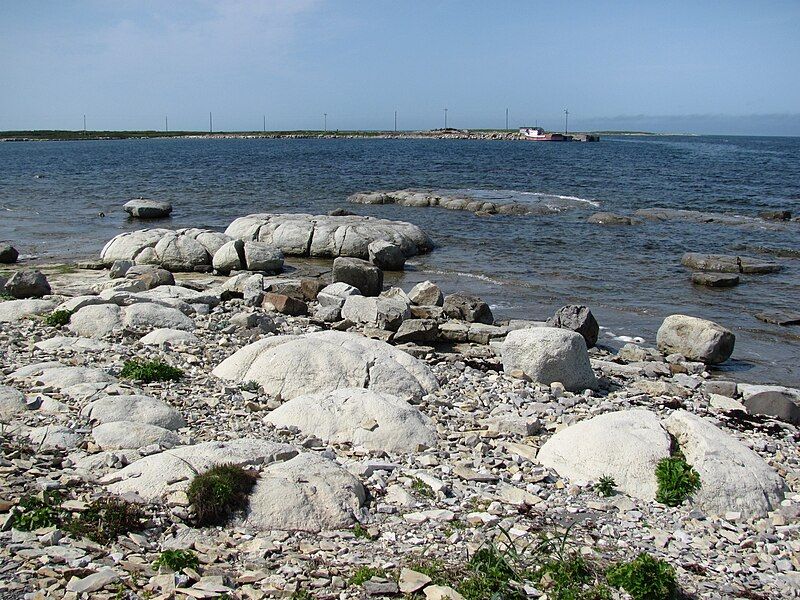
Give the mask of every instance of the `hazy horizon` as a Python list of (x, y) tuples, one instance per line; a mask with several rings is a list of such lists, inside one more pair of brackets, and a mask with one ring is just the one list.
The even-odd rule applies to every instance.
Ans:
[(98, 0), (54, 2), (9, 0), (0, 5), (0, 16), (6, 26), (0, 42), (0, 61), (7, 86), (0, 96), (0, 130), (82, 129), (84, 113), (90, 130), (163, 130), (168, 115), (170, 130), (207, 131), (209, 110), (214, 114), (214, 131), (261, 131), (265, 115), (268, 130), (321, 130), (326, 112), (330, 130), (393, 130), (396, 110), (399, 130), (422, 130), (443, 127), (446, 107), (448, 126), (465, 129), (504, 129), (506, 107), (511, 128), (538, 123), (553, 131), (564, 128), (564, 109), (570, 109), (569, 130), (644, 130), (653, 132), (736, 135), (800, 135), (800, 81), (795, 77), (800, 55), (800, 2), (771, 0), (756, 5), (745, 1), (656, 3), (575, 1), (567, 7), (540, 2), (509, 2), (497, 6), (476, 2), (401, 3), (305, 0), (249, 1), (193, 0), (174, 5), (148, 0), (109, 3)]

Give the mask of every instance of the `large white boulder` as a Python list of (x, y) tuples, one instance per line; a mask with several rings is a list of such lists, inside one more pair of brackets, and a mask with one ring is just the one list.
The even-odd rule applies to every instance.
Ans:
[(606, 475), (614, 478), (617, 489), (631, 496), (645, 500), (654, 500), (657, 489), (655, 471), (657, 463), (670, 455), (670, 439), (656, 414), (646, 410), (635, 409), (624, 411), (606, 413), (570, 426), (553, 435), (540, 449), (536, 458), (541, 464), (556, 471), (559, 475), (570, 480), (595, 481)]
[(710, 514), (721, 515), (729, 511), (739, 511), (748, 518), (763, 516), (779, 507), (784, 495), (785, 486), (780, 476), (757, 454), (707, 420), (684, 410), (679, 410), (672, 413), (664, 422), (665, 427), (676, 440), (688, 464), (692, 465), (700, 476), (701, 488), (692, 495), (692, 501)]
[(212, 264), (213, 268), (221, 273), (228, 273), (235, 270), (240, 270), (244, 267), (243, 260), (243, 242), (240, 240), (231, 240), (225, 244), (213, 255)]
[(130, 421), (114, 421), (103, 423), (93, 428), (92, 435), (97, 446), (104, 451), (126, 449), (137, 449), (145, 446), (156, 445), (166, 448), (172, 448), (180, 443), (180, 439), (174, 432), (158, 426), (145, 423)]
[(365, 502), (365, 492), (362, 485), (355, 477), (331, 460), (312, 453), (305, 453), (284, 462), (273, 464), (263, 470), (250, 497), (250, 503), (245, 525), (256, 529), (318, 532), (352, 527), (356, 521), (355, 514)]
[(570, 391), (581, 391), (587, 388), (594, 388), (597, 381), (592, 370), (584, 338), (578, 333), (564, 329), (549, 327), (540, 327), (510, 331), (502, 345), (502, 360), (505, 373), (510, 373), (517, 370), (521, 371), (534, 382), (545, 384), (560, 382)]
[(411, 317), (409, 306), (400, 299), (383, 297), (367, 297), (359, 295), (354, 295), (346, 298), (341, 311), (341, 316), (351, 322), (387, 330), (397, 330), (404, 320)]
[(125, 327), (129, 329), (147, 330), (168, 328), (189, 331), (195, 329), (195, 321), (184, 314), (178, 309), (150, 302), (142, 302), (126, 307), (123, 312), (122, 322)]
[(166, 235), (173, 232), (168, 229), (144, 229), (136, 231), (123, 233), (116, 236), (109, 241), (104, 247), (101, 252), (101, 258), (106, 262), (110, 264), (118, 260), (136, 260), (145, 248), (154, 248), (160, 239)]
[(60, 302), (60, 298), (54, 298), (52, 299), (24, 299), (4, 301), (0, 301), (0, 323), (13, 323), (30, 316), (39, 315), (52, 312)]
[(395, 452), (413, 452), (422, 447), (432, 447), (436, 445), (436, 434), (430, 420), (417, 409), (398, 397), (361, 388), (350, 388), (296, 397), (269, 413), (266, 420), (280, 427), (296, 427), (304, 433), (316, 436), (326, 442), (338, 444), (347, 443), (376, 451)]
[(719, 364), (725, 362), (733, 352), (735, 341), (735, 336), (731, 331), (711, 321), (690, 316), (677, 314), (668, 316), (663, 322), (657, 333), (657, 345), (659, 350), (666, 354), (677, 353), (690, 360), (700, 361), (710, 364)]
[(110, 344), (101, 341), (83, 337), (61, 336), (54, 337), (42, 340), (34, 345), (37, 349), (52, 352), (64, 351), (81, 352), (103, 352), (109, 350)]
[(426, 364), (381, 341), (365, 338), (356, 334), (334, 331), (324, 331), (297, 336), (277, 336), (263, 339), (244, 347), (218, 365), (212, 373), (219, 378), (238, 382), (255, 381), (269, 394), (287, 399), (306, 394), (332, 391), (337, 389), (359, 387), (395, 395), (408, 401), (419, 400), (422, 396), (438, 389), (438, 382)]
[(42, 363), (37, 363), (20, 368), (9, 375), (12, 380), (21, 381), (26, 381), (30, 384), (39, 384), (55, 388), (66, 395), (77, 399), (91, 397), (117, 381), (113, 376), (98, 368), (67, 366), (55, 361)]
[(6, 422), (13, 418), (18, 414), (24, 412), (27, 408), (24, 395), (16, 389), (8, 386), (0, 386), (0, 421)]
[(179, 412), (173, 407), (159, 399), (141, 395), (107, 395), (87, 404), (82, 411), (82, 415), (89, 418), (93, 422), (102, 424), (117, 421), (130, 421), (148, 424), (171, 430), (178, 429), (185, 426), (186, 422)]
[(298, 451), (289, 445), (247, 438), (224, 442), (213, 441), (190, 446), (183, 446), (145, 457), (115, 472), (109, 474), (101, 479), (111, 493), (120, 494), (131, 492), (137, 494), (146, 501), (159, 501), (176, 492), (184, 492), (196, 473), (201, 473), (216, 465), (230, 463), (241, 466), (254, 465), (266, 465), (294, 457)]
[(200, 342), (197, 336), (190, 332), (178, 329), (164, 328), (160, 328), (152, 331), (138, 340), (145, 345), (149, 345), (162, 346), (166, 344), (178, 345), (183, 344), (195, 344)]
[(70, 317), (69, 330), (80, 336), (90, 338), (101, 338), (113, 335), (122, 331), (123, 327), (122, 318), (122, 309), (115, 304), (96, 304), (82, 307)]

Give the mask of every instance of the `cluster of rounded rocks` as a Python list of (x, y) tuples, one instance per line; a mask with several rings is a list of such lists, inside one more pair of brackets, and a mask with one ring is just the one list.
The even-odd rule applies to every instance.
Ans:
[[(144, 531), (122, 536), (107, 549), (49, 526), (29, 533), (6, 527), (0, 534), (0, 590), (37, 597), (112, 597), (119, 589), (135, 595), (261, 598), (304, 590), (323, 598), (392, 595), (411, 589), (432, 598), (455, 593), (413, 574), (412, 563), (467, 557), (502, 530), (524, 545), (545, 525), (556, 530), (576, 520), (571, 535), (583, 554), (607, 561), (646, 550), (673, 562), (685, 591), (701, 595), (767, 592), (777, 598), (797, 589), (800, 545), (795, 524), (800, 511), (800, 460), (797, 455), (797, 391), (744, 385), (711, 377), (711, 366), (726, 361), (734, 349), (734, 334), (717, 324), (684, 315), (669, 316), (658, 331), (655, 349), (631, 344), (616, 352), (596, 347), (599, 325), (586, 307), (565, 306), (548, 321), (496, 322), (487, 303), (470, 295), (445, 293), (433, 282), (422, 282), (410, 290), (384, 289), (382, 271), (369, 261), (339, 256), (327, 281), (244, 272), (228, 277), (197, 273), (176, 275), (158, 266), (117, 263), (110, 278), (102, 271), (50, 276), (49, 285), (62, 294), (0, 302), (2, 369), (0, 412), (13, 443), (3, 445), (1, 510), (8, 514), (23, 495), (57, 489), (66, 495), (65, 510), (80, 511), (91, 499), (109, 493), (143, 504), (151, 515)], [(195, 529), (186, 490), (194, 474), (219, 463), (239, 464), (259, 475), (247, 510), (225, 528)], [(685, 507), (669, 508), (655, 502), (655, 466), (676, 444), (704, 483)], [(145, 384), (120, 377), (126, 360), (162, 359), (185, 372), (180, 381)], [(151, 567), (160, 551), (178, 548), (197, 552), (201, 566), (175, 573)], [(355, 569), (367, 566), (401, 573), (399, 584), (377, 575), (360, 586), (347, 584)], [(599, 497), (593, 483), (612, 475), (618, 495)], [(58, 309), (71, 315), (63, 327), (47, 325), (40, 317)], [(531, 582), (525, 589), (530, 598), (546, 594), (543, 582)], [(32, 450), (21, 455), (24, 439)]]

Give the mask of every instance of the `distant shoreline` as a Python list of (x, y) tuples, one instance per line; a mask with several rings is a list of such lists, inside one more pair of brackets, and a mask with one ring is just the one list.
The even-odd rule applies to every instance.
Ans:
[[(451, 129), (438, 129), (415, 131), (377, 131), (359, 130), (325, 131), (317, 130), (220, 132), (182, 131), (167, 132), (159, 131), (84, 131), (48, 130), (0, 131), (0, 141), (12, 142), (33, 141), (71, 141), (137, 139), (167, 139), (172, 138), (195, 139), (466, 139), (489, 140), (524, 140), (517, 130)], [(691, 134), (663, 134), (635, 131), (608, 131), (604, 132), (570, 132), (570, 135), (591, 134), (622, 136), (656, 136), (687, 135)]]

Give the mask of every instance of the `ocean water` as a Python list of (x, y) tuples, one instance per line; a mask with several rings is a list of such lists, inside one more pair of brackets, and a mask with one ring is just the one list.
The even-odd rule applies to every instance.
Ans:
[[(752, 315), (763, 310), (797, 310), (800, 297), (800, 257), (778, 257), (768, 252), (800, 253), (800, 223), (747, 227), (674, 221), (615, 227), (589, 224), (585, 219), (596, 210), (626, 212), (653, 206), (753, 215), (764, 209), (787, 209), (800, 214), (800, 138), (712, 137), (605, 137), (600, 143), (544, 144), (505, 141), (333, 139), (187, 139), (14, 143), (0, 143), (0, 239), (12, 241), (26, 257), (47, 261), (97, 256), (104, 243), (116, 234), (142, 226), (127, 219), (120, 205), (136, 196), (172, 201), (175, 215), (157, 226), (225, 228), (233, 218), (255, 212), (325, 212), (342, 206), (358, 213), (413, 222), (427, 231), (438, 245), (433, 253), (411, 259), (407, 273), (390, 279), (406, 288), (427, 277), (439, 282), (447, 292), (467, 290), (487, 298), (498, 318), (544, 319), (564, 303), (588, 304), (602, 325), (601, 342), (618, 347), (624, 338), (641, 338), (654, 345), (655, 333), (664, 315), (681, 313), (710, 318), (734, 330), (738, 338), (733, 360), (722, 369), (739, 380), (800, 385), (800, 327), (782, 327), (761, 322)], [(484, 217), (436, 208), (348, 205), (345, 198), (352, 192), (409, 187), (455, 191), (481, 198), (520, 201), (541, 207), (541, 215)], [(785, 268), (778, 274), (745, 276), (737, 288), (717, 290), (693, 286), (679, 259), (685, 251), (747, 254), (780, 262)]]

